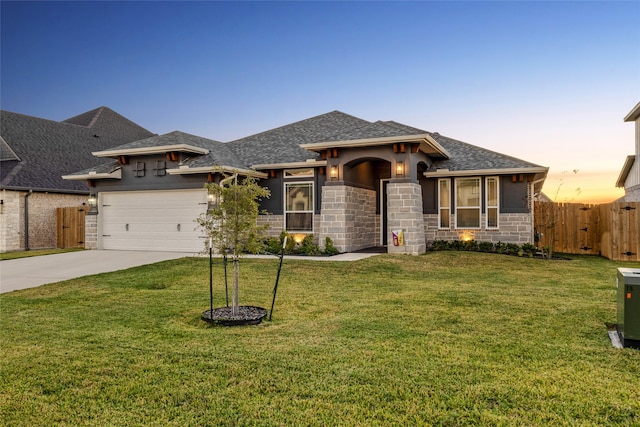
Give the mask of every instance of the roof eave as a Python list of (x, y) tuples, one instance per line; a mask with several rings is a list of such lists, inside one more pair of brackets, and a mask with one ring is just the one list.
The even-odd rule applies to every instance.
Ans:
[(625, 122), (635, 121), (639, 116), (640, 118), (640, 103), (639, 101), (632, 110), (625, 116), (624, 121)]
[(13, 191), (22, 191), (29, 192), (27, 191), (47, 193), (66, 194), (77, 194), (82, 195), (89, 194), (89, 190), (78, 190), (68, 189), (52, 188), (48, 188), (32, 186), (0, 186), (0, 190)]
[(79, 181), (91, 180), (104, 179), (121, 179), (122, 175), (122, 171), (120, 167), (112, 172), (102, 172), (104, 173), (90, 172), (85, 174), (63, 175), (62, 178), (66, 180)]
[(635, 161), (635, 155), (629, 155), (626, 159), (622, 169), (618, 178), (616, 182), (616, 188), (624, 188), (626, 180), (632, 168)]
[(249, 169), (227, 166), (212, 166), (196, 167), (180, 166), (182, 167), (171, 169), (167, 169), (167, 173), (171, 175), (177, 175), (200, 174), (220, 172), (223, 173), (236, 173), (247, 176), (251, 176), (259, 178), (266, 178), (269, 176), (265, 173)]
[(109, 157), (114, 158), (119, 156), (146, 155), (164, 154), (168, 152), (180, 152), (194, 154), (208, 154), (209, 150), (204, 148), (186, 144), (175, 144), (173, 145), (169, 145), (148, 147), (144, 147), (123, 149), (116, 149), (92, 152), (92, 155), (99, 157)]
[(395, 143), (419, 143), (421, 151), (431, 155), (436, 154), (448, 159), (450, 158), (450, 154), (436, 141), (428, 134), (420, 134), (418, 135), (413, 135), (386, 137), (369, 138), (350, 140), (330, 141), (302, 144), (299, 147), (309, 150), (318, 152), (330, 148), (352, 148), (367, 147), (385, 145), (389, 145)]
[(522, 174), (542, 174), (545, 178), (549, 169), (548, 167), (527, 167), (525, 168), (503, 168), (485, 169), (463, 170), (459, 170), (439, 169), (432, 171), (426, 171), (422, 174), (427, 178), (442, 177), (459, 177), (466, 176), (489, 175), (499, 175)]
[(284, 169), (291, 168), (316, 167), (320, 167), (327, 166), (327, 160), (317, 160), (311, 159), (303, 162), (274, 163), (272, 164), (255, 164), (250, 166), (255, 169)]

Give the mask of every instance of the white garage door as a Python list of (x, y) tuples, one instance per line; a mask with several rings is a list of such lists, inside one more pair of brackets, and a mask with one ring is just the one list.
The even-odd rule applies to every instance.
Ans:
[(100, 193), (99, 213), (101, 224), (101, 233), (102, 249), (158, 251), (199, 252), (204, 249), (204, 234), (198, 227), (195, 221), (207, 209), (207, 194), (205, 189), (197, 190), (147, 191)]

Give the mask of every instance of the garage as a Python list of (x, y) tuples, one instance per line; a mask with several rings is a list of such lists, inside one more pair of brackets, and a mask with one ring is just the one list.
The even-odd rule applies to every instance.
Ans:
[(99, 209), (100, 225), (98, 230), (102, 249), (119, 250), (170, 251), (196, 253), (204, 250), (205, 235), (195, 221), (207, 209), (207, 194), (205, 189), (185, 190), (109, 192), (100, 192)]

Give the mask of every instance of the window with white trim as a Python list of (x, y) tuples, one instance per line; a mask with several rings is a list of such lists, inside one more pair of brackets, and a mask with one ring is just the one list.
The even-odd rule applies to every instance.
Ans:
[(302, 168), (300, 169), (286, 169), (284, 172), (284, 178), (288, 178), (314, 177), (314, 169), (312, 168)]
[(313, 233), (313, 182), (296, 182), (294, 183), (285, 183), (285, 230), (288, 232), (309, 233)]
[(455, 180), (456, 214), (456, 228), (480, 229), (481, 198), (480, 197), (481, 190), (479, 176), (472, 178), (458, 178)]
[(451, 202), (450, 179), (439, 179), (438, 182), (438, 228), (443, 229), (450, 229), (451, 207)]
[(499, 181), (498, 177), (486, 177), (486, 188), (485, 192), (486, 200), (486, 229), (495, 229), (499, 228)]

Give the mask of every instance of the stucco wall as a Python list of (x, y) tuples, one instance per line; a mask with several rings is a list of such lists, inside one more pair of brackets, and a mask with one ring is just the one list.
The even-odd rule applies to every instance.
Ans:
[[(28, 198), (28, 207), (29, 217), (28, 221), (29, 249), (55, 248), (57, 244), (57, 219), (56, 208), (61, 207), (69, 207), (80, 206), (87, 201), (87, 196), (67, 194), (34, 192)], [(0, 214), (0, 252), (4, 252), (25, 249), (25, 198), (29, 192), (22, 191), (2, 190), (2, 214)]]

